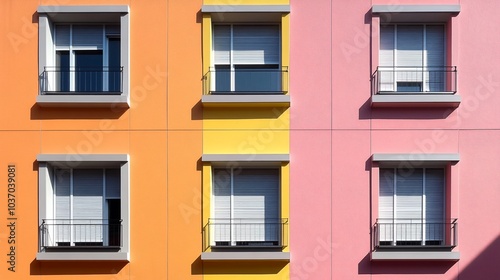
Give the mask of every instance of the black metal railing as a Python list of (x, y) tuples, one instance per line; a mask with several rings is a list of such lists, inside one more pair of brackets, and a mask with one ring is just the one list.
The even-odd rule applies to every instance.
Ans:
[(46, 66), (40, 78), (41, 93), (46, 95), (67, 94), (105, 94), (110, 95), (117, 94), (121, 94), (123, 87), (123, 67), (109, 67), (85, 68), (79, 67), (75, 68)]
[(209, 69), (211, 70), (203, 76), (203, 95), (217, 95), (232, 94), (236, 95), (253, 94), (283, 94), (288, 92), (288, 67), (283, 67), (282, 69), (252, 68), (239, 69), (231, 70), (226, 68), (220, 69), (217, 67)]
[(81, 219), (44, 219), (40, 227), (40, 244), (42, 248), (59, 247), (57, 248), (83, 247), (122, 247), (122, 220)]
[(211, 247), (215, 248), (247, 247), (248, 248), (269, 248), (276, 247), (283, 248), (288, 245), (288, 219), (210, 219), (203, 229), (203, 246), (205, 250)]
[(382, 248), (413, 247), (448, 247), (452, 248), (457, 246), (457, 240), (458, 228), (457, 219), (453, 219), (448, 222), (438, 222), (426, 221), (415, 219), (378, 219), (373, 228), (374, 248)]
[(391, 67), (379, 66), (372, 76), (372, 84), (373, 94), (452, 94), (456, 93), (457, 83), (457, 71), (455, 66), (425, 67)]

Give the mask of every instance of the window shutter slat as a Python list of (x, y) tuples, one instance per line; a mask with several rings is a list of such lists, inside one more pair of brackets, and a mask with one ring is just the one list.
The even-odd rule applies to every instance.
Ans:
[(423, 48), (423, 26), (410, 26), (398, 25), (397, 28), (397, 66), (410, 66), (423, 67), (423, 56), (422, 52)]
[[(68, 169), (58, 169), (54, 171), (55, 177), (55, 213), (54, 218), (60, 220), (56, 222), (59, 224), (70, 224), (70, 190), (70, 179), (71, 171)], [(55, 244), (51, 244), (56, 246), (58, 242), (70, 242), (70, 226), (57, 226), (53, 228), (49, 228), (52, 232), (54, 239)]]
[(235, 233), (236, 241), (278, 241), (279, 225), (278, 226), (279, 211), (279, 177), (278, 170), (270, 169), (244, 169), (234, 175), (234, 218), (236, 225), (240, 219), (244, 224), (240, 226), (236, 226)]
[(214, 65), (226, 64), (230, 64), (231, 33), (231, 29), (229, 25), (215, 25), (213, 30), (214, 38), (213, 46), (214, 52)]
[(214, 211), (213, 215), (215, 222), (215, 228), (213, 229), (214, 239), (215, 242), (226, 242), (231, 240), (231, 193), (231, 179), (229, 171), (222, 169), (215, 169), (213, 176), (213, 195)]
[(91, 26), (93, 25), (73, 25), (73, 34), (72, 41), (74, 47), (94, 47), (98, 49), (103, 49), (103, 26), (101, 25)]
[(56, 48), (69, 48), (70, 44), (70, 26), (68, 25), (56, 25), (55, 32), (55, 42)]
[(103, 227), (101, 226), (103, 217), (103, 169), (75, 169), (73, 172), (73, 214), (74, 224), (79, 224), (83, 225), (74, 227), (75, 242), (103, 242)]
[(394, 65), (394, 54), (395, 44), (394, 39), (395, 25), (389, 25), (387, 26), (381, 26), (380, 31), (381, 36), (380, 41), (379, 66), (384, 67), (384, 66), (389, 67), (381, 70), (386, 70), (381, 72), (379, 77), (380, 81), (380, 91), (394, 91), (394, 72), (392, 72), (392, 68)]
[(279, 26), (275, 25), (252, 26), (248, 25), (237, 25), (233, 27), (233, 56), (234, 64), (242, 64), (246, 65), (251, 64), (279, 64), (280, 60), (279, 55), (280, 53), (279, 48), (280, 44), (279, 39)]

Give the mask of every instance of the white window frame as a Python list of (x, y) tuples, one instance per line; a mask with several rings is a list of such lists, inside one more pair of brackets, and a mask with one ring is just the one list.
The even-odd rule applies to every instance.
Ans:
[(87, 6), (84, 5), (80, 6), (39, 6), (37, 10), (38, 14), (39, 42), (39, 75), (43, 74), (45, 66), (51, 66), (55, 65), (55, 27), (58, 23), (71, 24), (120, 24), (120, 66), (123, 67), (122, 74), (122, 91), (120, 95), (93, 95), (81, 94), (45, 95), (44, 92), (45, 85), (43, 79), (39, 79), (40, 83), (39, 95), (37, 97), (37, 105), (45, 107), (99, 107), (130, 108), (130, 17), (129, 6), (123, 5), (105, 5)]
[[(446, 61), (447, 55), (447, 35), (446, 24), (440, 23), (394, 23), (392, 24), (384, 24), (384, 26), (392, 26), (394, 31), (393, 42), (394, 46), (392, 50), (393, 53), (392, 66), (382, 65), (378, 65), (382, 70), (386, 67), (394, 69), (392, 76), (393, 86), (392, 84), (393, 92), (398, 92), (398, 87), (397, 83), (401, 81), (398, 77), (397, 65), (398, 57), (398, 26), (417, 26), (422, 27), (422, 63), (421, 67), (424, 69), (428, 67), (427, 46), (427, 26), (443, 26), (443, 36), (444, 40), (443, 49), (443, 68), (447, 65)], [(429, 77), (426, 71), (422, 71), (422, 75), (419, 79), (422, 85), (422, 88), (420, 92), (429, 92), (429, 83), (427, 82)], [(380, 45), (379, 50), (381, 54), (382, 49)], [(412, 68), (408, 68), (408, 70), (412, 70)], [(418, 67), (418, 64), (413, 66)], [(380, 53), (379, 58), (380, 60)]]
[[(441, 169), (443, 172), (443, 185), (441, 186), (443, 194), (441, 205), (441, 210), (442, 216), (440, 219), (443, 224), (441, 231), (442, 233), (442, 238), (441, 242), (444, 242), (445, 235), (446, 207), (446, 169), (441, 166), (430, 167), (431, 166), (413, 168), (405, 172), (413, 172), (414, 169), (422, 169), (422, 183), (421, 206), (420, 210), (421, 214), (420, 225), (421, 223), (421, 231), (420, 235), (421, 239), (421, 245), (426, 245), (427, 236), (426, 235), (426, 228), (428, 220), (426, 215), (427, 213), (426, 202), (427, 194), (426, 188), (427, 182), (426, 169)], [(398, 194), (397, 192), (398, 174), (406, 171), (398, 171), (406, 168), (389, 167), (380, 169), (380, 181), (382, 181), (384, 177), (382, 173), (382, 169), (392, 169), (393, 174), (392, 205), (392, 215), (393, 225), (398, 225), (398, 207)], [(415, 241), (413, 240), (398, 240), (398, 226), (393, 226), (392, 231), (392, 246), (398, 246), (396, 241)], [(408, 219), (402, 218), (404, 220), (413, 220), (409, 218)], [(381, 198), (379, 190), (379, 200)], [(381, 206), (379, 201), (379, 211)], [(381, 216), (379, 212), (379, 218)], [(408, 229), (404, 230), (408, 232)]]
[[(234, 43), (233, 45), (234, 37), (233, 32), (234, 26), (277, 26), (279, 31), (278, 46), (278, 67), (277, 71), (282, 71), (282, 63), (281, 59), (282, 53), (282, 44), (281, 23), (273, 23), (275, 22), (267, 23), (225, 23), (216, 22), (212, 24), (213, 31), (215, 26), (230, 26), (230, 36), (229, 59), (229, 64), (226, 64), (229, 66), (230, 78), (230, 91), (235, 92), (236, 83), (235, 72), (235, 65), (248, 65), (246, 64), (235, 64), (233, 59), (234, 53)], [(216, 65), (227, 65), (225, 64), (215, 64), (215, 32), (212, 32), (211, 60), (211, 67), (214, 71), (213, 72), (213, 76), (210, 82), (210, 90), (215, 92), (216, 88), (216, 73), (215, 69)], [(275, 65), (266, 63), (264, 64), (255, 64), (258, 65)]]
[[(215, 201), (216, 201), (214, 192), (215, 184), (215, 171), (217, 170), (226, 169), (230, 175), (230, 221), (234, 220), (235, 209), (234, 208), (235, 204), (234, 197), (234, 175), (242, 169), (266, 169), (273, 170), (277, 171), (278, 175), (278, 181), (277, 192), (278, 192), (276, 200), (277, 206), (277, 216), (276, 221), (278, 224), (281, 220), (282, 215), (281, 212), (281, 168), (273, 166), (242, 166), (226, 168), (215, 165), (216, 166), (212, 166), (211, 195), (211, 202), (210, 217), (215, 217)], [(238, 245), (236, 243), (235, 228), (236, 224), (232, 224), (230, 231), (230, 239), (232, 242), (229, 247)], [(210, 246), (216, 246), (215, 240), (216, 242), (215, 233), (216, 229), (210, 231), (210, 238), (211, 242)], [(278, 235), (279, 242), (283, 243), (281, 231)]]
[(99, 251), (95, 252), (67, 251), (47, 252), (41, 247), (35, 259), (40, 260), (111, 260), (130, 261), (130, 164), (130, 160), (127, 154), (54, 154), (41, 154), (37, 156), (39, 177), (38, 189), (39, 197), (39, 225), (42, 225), (44, 219), (54, 219), (55, 215), (54, 208), (55, 192), (53, 179), (55, 168), (69, 169), (72, 168), (120, 168), (120, 209), (122, 224), (121, 246), (117, 252)]

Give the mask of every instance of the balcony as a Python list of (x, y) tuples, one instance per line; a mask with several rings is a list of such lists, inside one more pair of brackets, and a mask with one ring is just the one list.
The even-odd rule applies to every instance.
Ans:
[(47, 252), (118, 252), (122, 246), (122, 220), (80, 219), (44, 219), (40, 227), (40, 242), (41, 250)]
[(40, 94), (37, 98), (37, 103), (41, 106), (46, 106), (55, 107), (59, 106), (68, 107), (102, 107), (110, 104), (114, 104), (119, 107), (128, 107), (128, 102), (127, 97), (123, 94), (123, 67), (110, 67), (88, 68), (79, 67), (75, 68), (46, 66), (40, 77)]
[(260, 106), (289, 106), (290, 100), (288, 93), (288, 68), (284, 67), (280, 69), (272, 67), (264, 67), (260, 66), (248, 66), (237, 68), (233, 71), (224, 66), (212, 68), (203, 76), (203, 91), (202, 102), (204, 106), (221, 105), (239, 106), (240, 105), (255, 105), (260, 104)]
[(273, 260), (288, 261), (290, 256), (288, 252), (281, 251), (288, 246), (288, 219), (210, 219), (203, 229), (203, 247), (205, 252), (202, 253), (202, 260)]
[(380, 65), (372, 76), (372, 107), (457, 107), (461, 101), (460, 95), (456, 95), (457, 89), (457, 71), (455, 66), (429, 67), (380, 67)]
[(458, 236), (458, 228), (457, 219), (453, 219), (448, 222), (425, 222), (421, 220), (403, 219), (378, 219), (373, 228), (373, 240), (374, 250), (372, 253), (372, 260), (426, 260), (430, 259), (443, 260), (459, 260), (459, 252), (451, 252), (457, 246)]

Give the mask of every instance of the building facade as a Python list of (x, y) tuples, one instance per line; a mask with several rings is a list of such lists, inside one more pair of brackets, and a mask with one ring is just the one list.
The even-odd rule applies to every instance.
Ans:
[(0, 202), (2, 226), (0, 231), (1, 279), (293, 279), (499, 279), (500, 243), (500, 185), (496, 158), (500, 151), (500, 137), (496, 94), (500, 87), (495, 61), (500, 55), (484, 38), (495, 41), (497, 1), (447, 0), (376, 1), (222, 0), (167, 1), (24, 0), (0, 2), (0, 60), (4, 66), (0, 81), (4, 88), (0, 134), (4, 200)]

